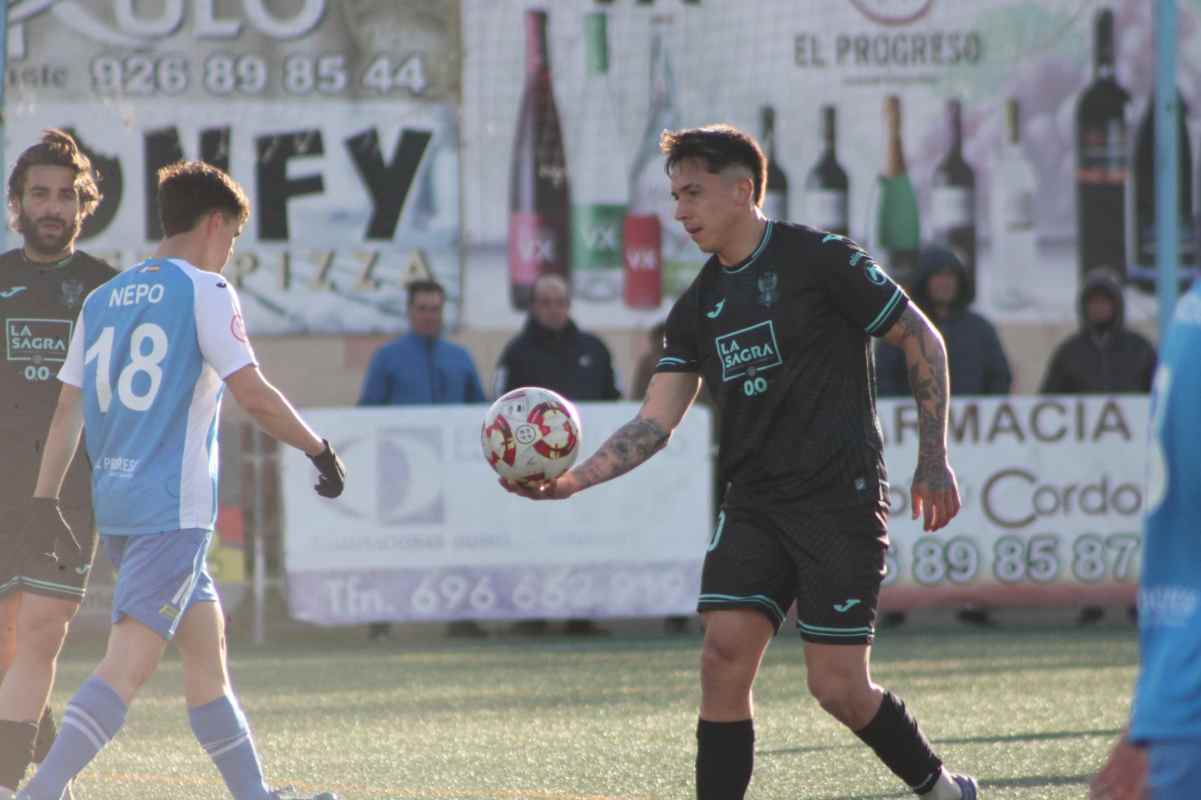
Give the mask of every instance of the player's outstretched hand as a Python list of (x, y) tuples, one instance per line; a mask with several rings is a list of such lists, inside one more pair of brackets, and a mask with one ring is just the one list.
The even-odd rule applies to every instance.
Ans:
[(341, 494), (344, 488), (346, 470), (342, 461), (335, 453), (327, 440), (323, 440), (324, 448), (317, 456), (308, 456), (319, 472), (319, 478), (313, 489), (321, 496), (328, 498), (336, 498)]
[(510, 481), (503, 478), (499, 479), (500, 485), (508, 491), (526, 498), (536, 500), (559, 500), (566, 499), (580, 489), (569, 471), (553, 480), (532, 482)]
[(65, 520), (61, 512), (58, 499), (35, 497), (30, 501), (26, 518), (19, 542), (35, 542), (40, 541), (53, 542), (54, 551), (52, 555), (60, 561), (65, 557), (75, 559), (82, 553), (82, 548), (69, 525)]
[(944, 527), (960, 510), (960, 498), (955, 475), (948, 462), (945, 458), (919, 459), (911, 486), (911, 506), (913, 519), (923, 516), (924, 530), (930, 532)]
[(1147, 768), (1145, 751), (1131, 743), (1124, 733), (1114, 745), (1104, 766), (1089, 784), (1089, 800), (1142, 800)]

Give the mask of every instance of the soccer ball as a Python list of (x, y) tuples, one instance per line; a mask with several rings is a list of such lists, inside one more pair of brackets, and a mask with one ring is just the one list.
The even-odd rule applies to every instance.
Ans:
[(482, 428), (481, 439), (484, 458), (501, 477), (513, 482), (532, 482), (554, 479), (569, 469), (577, 458), (581, 428), (578, 412), (573, 404), (557, 393), (541, 387), (523, 387), (511, 391), (498, 398), (487, 411)]

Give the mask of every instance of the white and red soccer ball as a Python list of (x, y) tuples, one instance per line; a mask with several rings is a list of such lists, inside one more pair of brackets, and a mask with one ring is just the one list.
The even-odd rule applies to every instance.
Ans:
[(553, 391), (538, 387), (523, 387), (508, 392), (494, 402), (485, 416), (481, 434), (483, 454), (488, 463), (502, 477), (513, 482), (534, 482), (553, 479), (568, 470), (574, 463), (578, 455), (581, 427), (578, 412), (572, 403)]

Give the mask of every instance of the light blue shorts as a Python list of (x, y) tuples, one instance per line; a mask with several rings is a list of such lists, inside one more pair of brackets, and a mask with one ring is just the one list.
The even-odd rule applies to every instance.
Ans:
[(1197, 797), (1201, 786), (1201, 739), (1181, 739), (1177, 740), (1152, 740), (1148, 741), (1147, 798), (1151, 800), (1180, 800), (1184, 798)]
[(188, 529), (166, 533), (126, 536), (101, 535), (101, 544), (107, 556), (117, 570), (111, 621), (116, 625), (125, 615), (151, 628), (165, 640), (171, 640), (184, 614), (194, 603), (217, 602), (218, 598), (213, 581), (206, 568), (206, 555), (213, 534), (211, 530)]

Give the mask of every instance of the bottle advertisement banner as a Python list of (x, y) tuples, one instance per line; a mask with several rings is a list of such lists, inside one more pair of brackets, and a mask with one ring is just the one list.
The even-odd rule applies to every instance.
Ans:
[[(565, 1), (535, 7), (522, 0), (463, 0), (463, 141), (465, 258), (464, 303), (472, 327), (510, 329), (521, 325), (533, 280), (547, 272), (566, 276), (574, 291), (573, 316), (582, 327), (644, 327), (663, 317), (706, 260), (676, 221), (657, 138), (663, 129), (727, 122), (756, 135), (772, 160), (764, 212), (801, 223), (844, 228), (902, 283), (914, 285), (920, 245), (941, 241), (960, 253), (972, 278), (967, 289), (978, 310), (998, 322), (1063, 323), (1076, 320), (1082, 276), (1092, 269), (1112, 269), (1126, 286), (1128, 318), (1144, 321), (1156, 317), (1154, 255), (1153, 4), (1144, 0), (845, 0)], [(1179, 0), (1180, 268), (1183, 283), (1197, 275), (1198, 182), (1191, 155), (1201, 136), (1201, 29), (1201, 0)]]
[(73, 131), (100, 172), (104, 200), (84, 228), (79, 247), (124, 268), (153, 253), (161, 234), (154, 189), (157, 169), (180, 158), (203, 159), (228, 170), (245, 188), (253, 209), (225, 272), (239, 288), (249, 330), (255, 334), (396, 332), (405, 329), (405, 283), (430, 276), (447, 286), (447, 323), (458, 324), (460, 305), (459, 87), (460, 77), (458, 4), (448, 0), (390, 3), (367, 0), (292, 0), (286, 3), (234, 0), (148, 3), (53, 1), (10, 4), (4, 141), (6, 167), (48, 127)]

